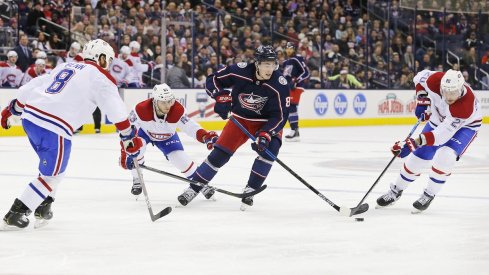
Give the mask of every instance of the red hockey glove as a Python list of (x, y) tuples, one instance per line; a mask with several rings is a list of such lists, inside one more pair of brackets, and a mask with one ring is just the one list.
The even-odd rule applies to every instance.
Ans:
[(256, 136), (256, 138), (255, 143), (252, 143), (252, 148), (254, 151), (258, 151), (261, 152), (268, 148), (269, 145), (271, 140), (271, 137), (269, 133), (265, 131), (260, 131), (255, 134)]
[(11, 126), (9, 120), (8, 120), (10, 116), (14, 115), (18, 116), (21, 115), (21, 112), (17, 112), (15, 109), (16, 99), (15, 99), (11, 101), (8, 106), (3, 109), (1, 113), (0, 118), (1, 127), (5, 129), (9, 129)]
[(121, 141), (120, 143), (122, 147), (127, 153), (133, 157), (137, 156), (139, 153), (144, 144), (143, 139), (137, 136), (137, 131), (134, 125), (132, 126), (131, 127), (131, 132), (127, 135), (120, 135)]
[(206, 145), (208, 150), (212, 150), (214, 147), (214, 145), (217, 141), (219, 136), (218, 136), (216, 132), (212, 131), (208, 132), (203, 136), (203, 141)]
[(407, 156), (412, 152), (416, 150), (419, 146), (413, 138), (409, 138), (404, 141), (398, 141), (392, 146), (391, 151), (395, 156), (397, 154), (398, 157), (403, 158)]
[(126, 152), (124, 148), (121, 147), (121, 155), (119, 159), (119, 165), (124, 169), (130, 170), (134, 169), (134, 165), (133, 161), (137, 161), (136, 158), (130, 155)]

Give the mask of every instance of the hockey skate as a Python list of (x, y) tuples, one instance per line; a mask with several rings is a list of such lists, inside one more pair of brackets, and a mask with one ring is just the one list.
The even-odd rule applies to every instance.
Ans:
[(36, 220), (36, 221), (34, 225), (35, 229), (43, 227), (48, 224), (49, 220), (51, 220), (53, 216), (53, 212), (51, 210), (51, 205), (54, 201), (53, 197), (48, 196), (36, 209), (34, 213)]
[(295, 130), (291, 130), (289, 134), (285, 136), (285, 140), (288, 141), (294, 142), (299, 141), (300, 141), (300, 137), (299, 130), (297, 129)]
[(15, 199), (14, 203), (9, 211), (3, 219), (4, 225), (1, 230), (17, 230), (26, 228), (29, 224), (29, 219), (26, 217), (31, 214), (31, 210), (21, 201), (19, 199)]
[(198, 194), (199, 193), (195, 191), (190, 187), (189, 187), (177, 198), (181, 205), (185, 206), (195, 198)]
[(393, 189), (392, 186), (388, 192), (377, 199), (377, 204), (376, 209), (382, 208), (384, 207), (393, 205), (401, 196), (403, 191), (401, 190), (394, 190), (395, 189), (395, 185)]
[(424, 211), (429, 207), (435, 196), (432, 196), (425, 192), (424, 192), (422, 196), (417, 200), (413, 203), (413, 207), (415, 208), (412, 212), (412, 214), (416, 214), (420, 213)]
[[(240, 208), (241, 211), (245, 211), (248, 208), (253, 205), (253, 196), (249, 196), (251, 197), (246, 197), (241, 200), (242, 202), (242, 204)], [(243, 191), (243, 193), (247, 193), (255, 191), (255, 189), (248, 186), (246, 186)]]
[(207, 186), (205, 186), (201, 189), (200, 193), (201, 192), (207, 200), (211, 200), (215, 201), (216, 199), (214, 195), (215, 195), (215, 190)]
[(137, 178), (133, 178), (133, 184), (131, 189), (131, 193), (136, 196), (139, 196), (142, 192), (142, 188), (141, 184), (140, 179), (136, 177)]

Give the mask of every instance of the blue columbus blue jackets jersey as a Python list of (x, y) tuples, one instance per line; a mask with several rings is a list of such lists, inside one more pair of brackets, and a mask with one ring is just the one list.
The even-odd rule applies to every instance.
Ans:
[(295, 87), (300, 87), (304, 88), (305, 83), (303, 82), (311, 76), (302, 56), (298, 55), (290, 58), (284, 61), (283, 66), (283, 74), (286, 78), (292, 90)]
[(257, 80), (255, 73), (257, 68), (254, 63), (247, 63), (241, 62), (224, 68), (207, 77), (205, 89), (209, 96), (214, 97), (223, 93), (224, 89), (231, 88), (232, 104), (232, 111), (233, 115), (252, 121), (266, 121), (261, 130), (269, 132), (271, 135), (275, 135), (281, 131), (288, 118), (288, 108), (290, 105), (290, 90), (286, 79), (279, 70), (274, 71), (270, 79), (265, 81)]

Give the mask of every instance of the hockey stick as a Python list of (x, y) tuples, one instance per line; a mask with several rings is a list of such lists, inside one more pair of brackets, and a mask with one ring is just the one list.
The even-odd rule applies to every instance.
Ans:
[[(302, 183), (317, 195), (325, 201), (336, 210), (345, 216), (350, 216), (356, 214), (360, 214), (367, 211), (369, 207), (368, 204), (359, 205), (355, 208), (341, 207), (337, 205), (326, 197), (320, 192), (308, 183), (301, 177), (285, 164), (279, 159), (271, 152), (267, 149), (264, 151), (274, 160), (281, 165), (284, 169), (290, 173)], [(230, 116), (229, 118), (234, 124), (240, 128), (242, 132), (246, 134), (252, 141), (255, 141), (255, 137), (250, 134), (248, 130), (241, 125), (234, 117)]]
[[(358, 204), (357, 206), (363, 203), (366, 198), (377, 184), (384, 174), (394, 161), (400, 153), (400, 151), (399, 151), (392, 157), (390, 161), (384, 169), (370, 188)], [(421, 121), (421, 118), (420, 118), (413, 127), (406, 138), (406, 139), (410, 138), (419, 125)], [(357, 213), (352, 211), (352, 212), (351, 216)]]
[(264, 185), (262, 186), (258, 189), (251, 192), (243, 193), (235, 193), (225, 190), (218, 188), (205, 184), (183, 177), (164, 171), (144, 165), (140, 165), (141, 168), (154, 172), (167, 176), (172, 177), (172, 178), (203, 187), (206, 186), (220, 193), (239, 198), (244, 198), (248, 197), (253, 196), (263, 191), (268, 186)]
[(153, 222), (164, 216), (169, 215), (167, 214), (171, 213), (172, 209), (171, 207), (167, 207), (155, 215), (153, 212), (151, 204), (148, 195), (147, 191), (142, 174), (140, 167), (137, 160), (133, 161), (135, 169), (136, 169), (138, 176), (140, 180), (143, 192), (147, 206), (151, 219)]

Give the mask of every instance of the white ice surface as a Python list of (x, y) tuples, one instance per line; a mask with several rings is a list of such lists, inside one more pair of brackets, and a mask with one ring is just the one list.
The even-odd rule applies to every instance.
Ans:
[[(219, 193), (217, 202), (207, 201), (201, 195), (187, 206), (174, 208), (171, 214), (153, 223), (150, 219), (143, 198), (138, 201), (130, 194), (131, 176), (117, 165), (119, 151), (117, 135), (92, 135), (76, 136), (73, 141), (72, 157), (54, 204), (54, 218), (47, 227), (17, 232), (0, 232), (0, 274), (276, 274), (311, 275), (324, 274), (489, 274), (489, 128), (484, 124), (478, 137), (455, 168), (445, 187), (426, 212), (418, 215), (410, 214), (413, 202), (419, 197), (427, 182), (426, 174), (413, 184), (392, 208), (374, 210), (376, 199), (397, 176), (402, 160), (396, 160), (367, 199), (370, 206), (363, 223), (341, 215), (276, 163), (267, 179), (268, 189), (255, 197), (255, 205), (246, 212), (240, 212), (240, 200)], [(391, 159), (389, 148), (393, 141), (404, 138), (411, 126), (402, 126), (301, 129), (301, 143), (284, 143), (279, 158), (329, 199), (341, 206), (355, 206)], [(3, 218), (15, 197), (20, 195), (29, 181), (37, 175), (37, 158), (26, 137), (0, 138), (0, 213)], [(215, 186), (237, 192), (245, 186), (255, 154), (246, 143), (212, 181)], [(176, 197), (187, 187), (184, 183), (147, 171), (143, 171), (154, 211), (178, 204)], [(155, 148), (148, 148), (146, 156), (146, 164), (169, 172), (178, 173)], [(181, 134), (186, 151), (199, 164), (208, 154), (204, 146)]]

